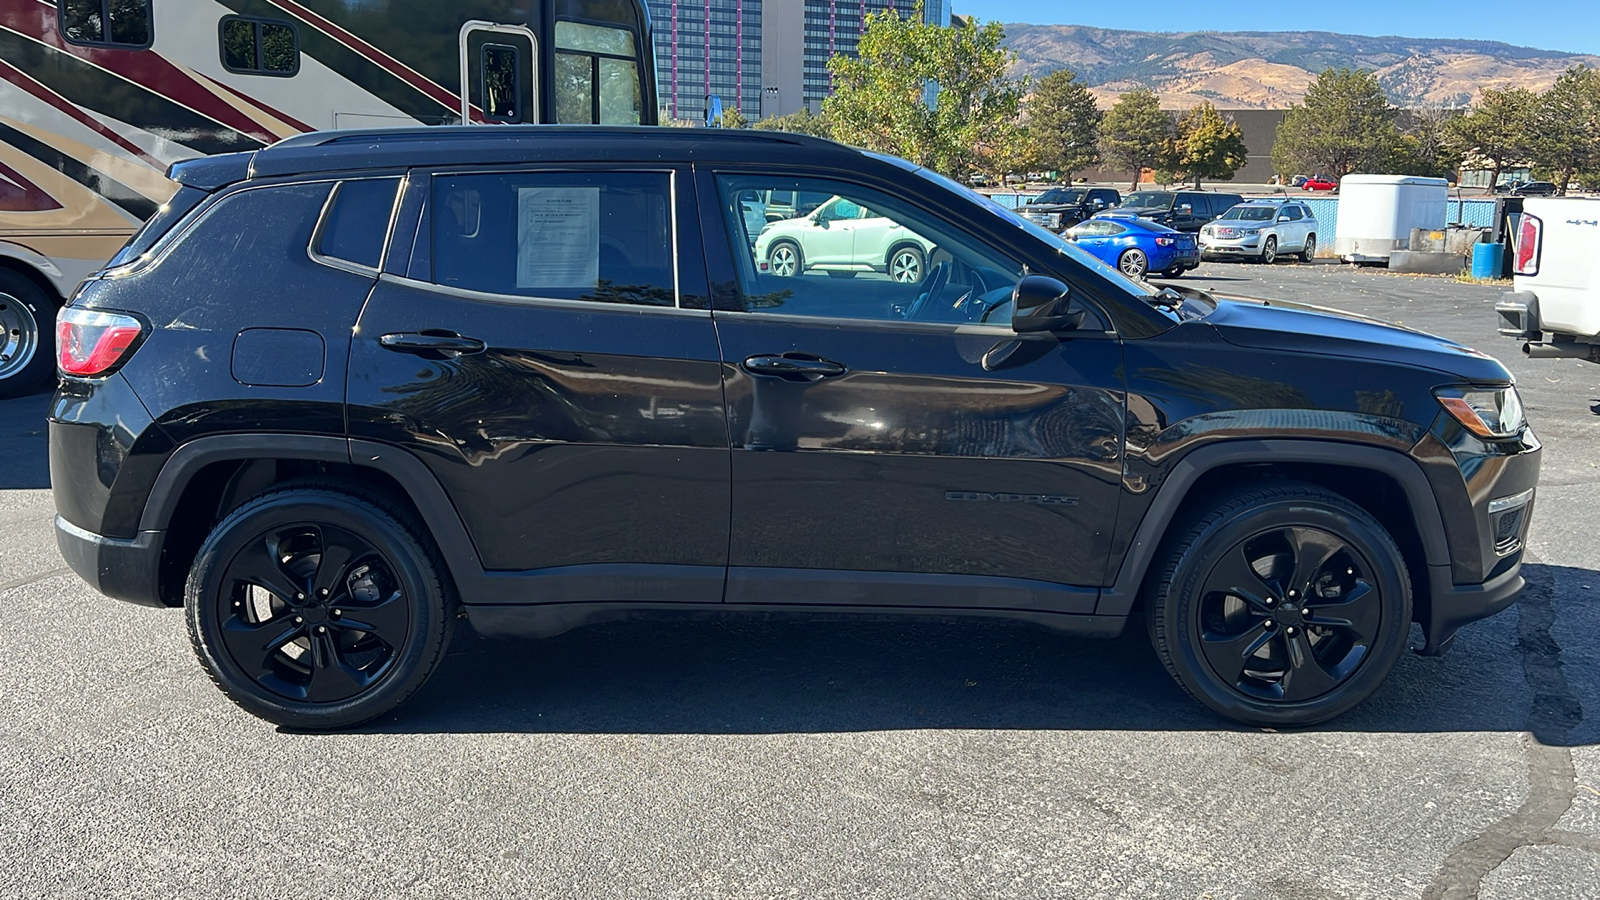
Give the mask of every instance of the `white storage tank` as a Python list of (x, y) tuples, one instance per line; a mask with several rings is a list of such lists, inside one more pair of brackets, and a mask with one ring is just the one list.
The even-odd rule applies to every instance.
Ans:
[(1387, 262), (1392, 251), (1408, 249), (1412, 228), (1443, 230), (1447, 221), (1448, 183), (1445, 179), (1413, 176), (1353, 174), (1341, 178), (1335, 250), (1338, 256), (1348, 262)]

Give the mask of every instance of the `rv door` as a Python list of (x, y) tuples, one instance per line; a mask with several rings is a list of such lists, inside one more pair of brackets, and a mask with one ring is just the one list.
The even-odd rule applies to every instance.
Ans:
[(538, 42), (533, 32), (525, 26), (469, 20), (460, 31), (461, 115), (463, 123), (513, 124), (538, 122)]

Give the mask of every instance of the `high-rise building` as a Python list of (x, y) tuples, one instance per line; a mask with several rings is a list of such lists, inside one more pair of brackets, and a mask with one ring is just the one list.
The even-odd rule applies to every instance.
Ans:
[[(832, 93), (832, 77), (827, 68), (828, 60), (838, 53), (855, 57), (867, 14), (879, 13), (891, 8), (902, 16), (909, 17), (916, 15), (917, 0), (804, 0), (803, 104), (816, 111), (822, 100)], [(924, 0), (922, 21), (947, 27), (951, 20), (951, 0)]]
[(736, 109), (749, 121), (762, 116), (762, 0), (647, 0), (653, 32), (662, 118), (704, 120), (707, 95), (720, 96), (724, 110)]

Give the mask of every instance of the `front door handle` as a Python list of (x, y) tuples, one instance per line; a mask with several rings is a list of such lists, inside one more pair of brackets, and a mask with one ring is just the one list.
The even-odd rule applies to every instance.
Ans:
[(846, 374), (847, 368), (841, 364), (820, 358), (794, 355), (756, 355), (747, 358), (743, 365), (745, 370), (754, 375), (763, 375), (791, 379), (800, 378), (812, 380)]
[(382, 347), (399, 352), (419, 354), (438, 354), (448, 357), (480, 353), (486, 349), (485, 341), (459, 335), (452, 332), (429, 330), (421, 332), (384, 334), (378, 340)]

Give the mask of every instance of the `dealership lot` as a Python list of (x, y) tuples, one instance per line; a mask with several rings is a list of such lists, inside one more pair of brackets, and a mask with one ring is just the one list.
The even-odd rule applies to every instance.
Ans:
[(488, 642), (462, 632), (444, 666), (413, 701), (372, 728), (338, 736), (285, 734), (233, 707), (204, 679), (177, 612), (136, 608), (98, 597), (65, 569), (54, 547), (42, 420), (46, 397), (0, 402), (0, 613), (0, 690), (7, 712), (0, 725), (0, 896), (303, 897), (381, 896), (1414, 898), (1595, 896), (1600, 893), (1600, 715), (1600, 552), (1594, 495), (1600, 475), (1600, 367), (1572, 361), (1526, 361), (1494, 330), (1497, 287), (1325, 265), (1206, 265), (1178, 282), (1251, 297), (1296, 299), (1397, 321), (1463, 341), (1501, 358), (1517, 375), (1532, 422), (1547, 445), (1521, 605), (1464, 631), (1443, 660), (1407, 656), (1374, 699), (1327, 726), (1290, 734), (1235, 727), (1201, 711), (1160, 670), (1140, 629), (1103, 643), (1008, 625), (710, 622), (602, 624), (541, 642)]

